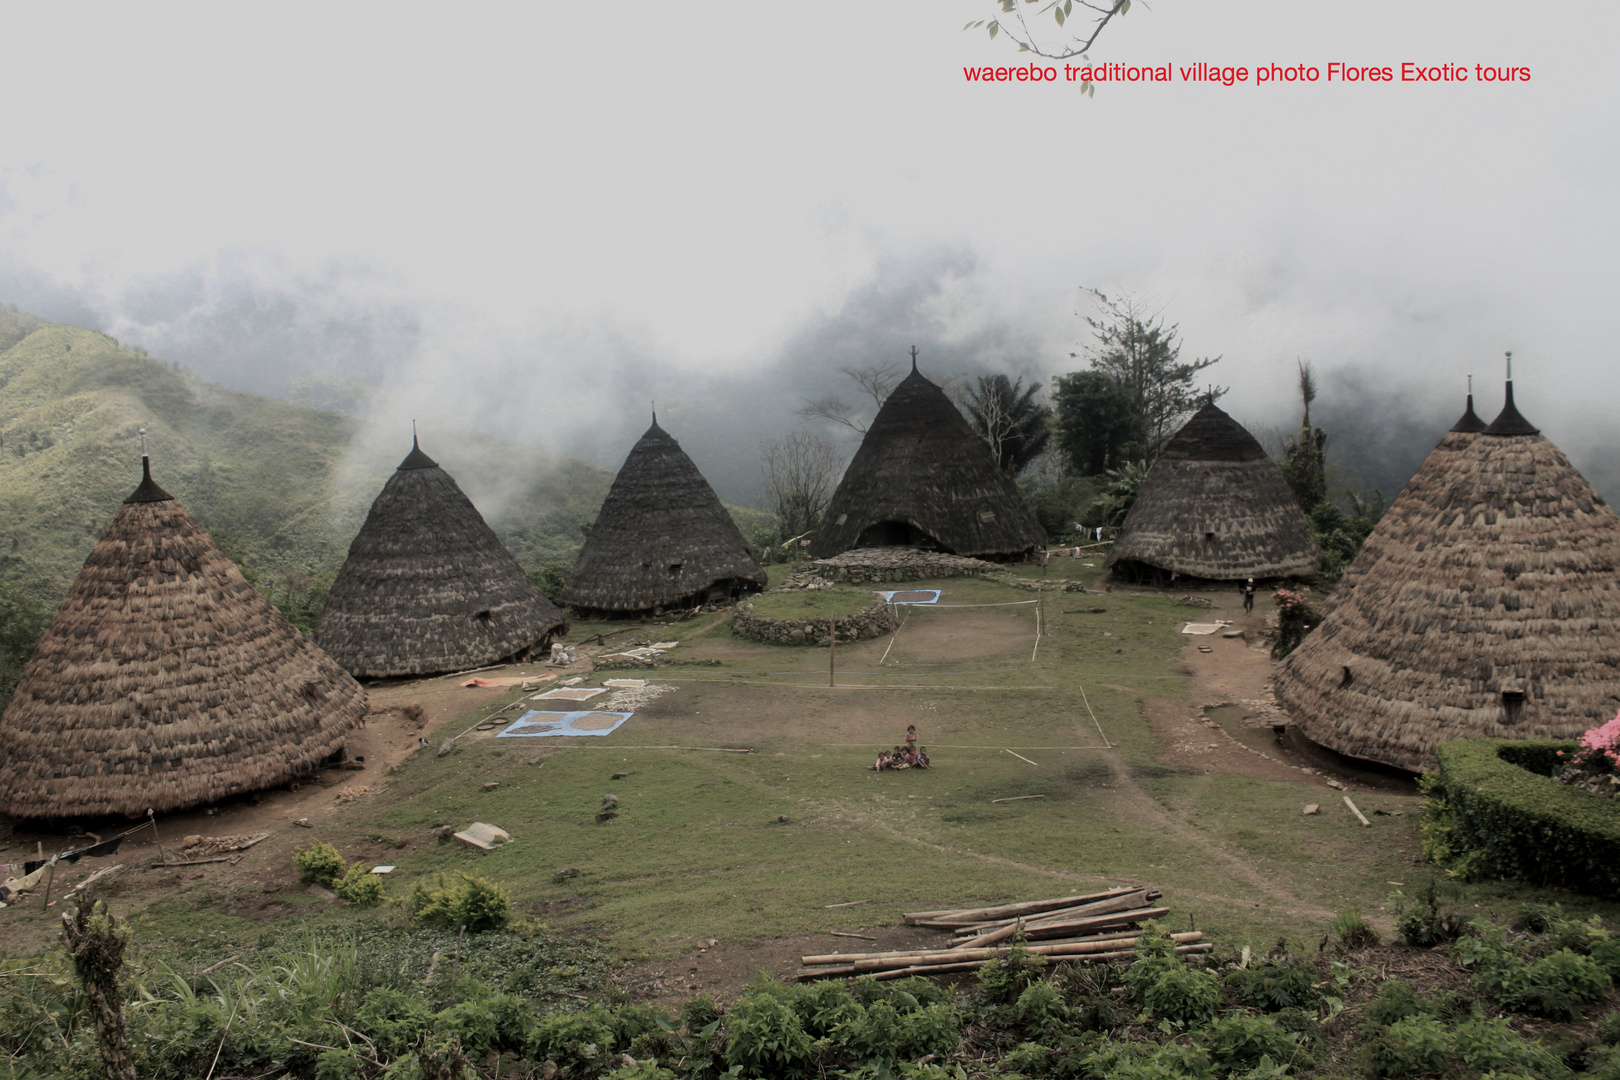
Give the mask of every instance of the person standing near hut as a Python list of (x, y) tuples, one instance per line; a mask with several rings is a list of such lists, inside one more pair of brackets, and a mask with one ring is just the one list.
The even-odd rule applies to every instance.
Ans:
[(1243, 598), (1243, 609), (1246, 614), (1250, 614), (1253, 612), (1255, 592), (1256, 588), (1254, 578), (1250, 577), (1241, 587), (1241, 591)]

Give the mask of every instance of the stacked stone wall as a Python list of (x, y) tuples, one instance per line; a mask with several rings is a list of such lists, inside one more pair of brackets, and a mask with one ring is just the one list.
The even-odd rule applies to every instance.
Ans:
[[(745, 602), (737, 606), (731, 619), (731, 629), (739, 636), (762, 643), (784, 645), (829, 645), (834, 620), (826, 618), (771, 619), (753, 613), (753, 604)], [(883, 636), (896, 628), (897, 623), (891, 607), (880, 600), (865, 610), (836, 620), (837, 642), (848, 642)]]

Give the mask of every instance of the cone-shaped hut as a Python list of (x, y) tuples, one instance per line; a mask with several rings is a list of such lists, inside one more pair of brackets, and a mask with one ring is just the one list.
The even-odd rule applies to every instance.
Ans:
[(149, 461), (143, 457), (143, 480), (109, 524), (27, 666), (0, 723), (0, 812), (34, 819), (175, 810), (273, 786), (310, 771), (338, 749), (366, 711), (366, 695), (359, 685), (282, 616), (243, 576), (184, 507), (151, 479)]
[(610, 488), (561, 596), (581, 612), (622, 615), (718, 599), (763, 589), (767, 579), (729, 512), (677, 441), (658, 426), (655, 414), (652, 424), (633, 447)]
[(1301, 506), (1282, 474), (1251, 434), (1211, 401), (1200, 408), (1169, 441), (1143, 481), (1115, 541), (1107, 563), (1116, 576), (1134, 578), (1176, 575), (1213, 580), (1236, 580), (1304, 576), (1318, 570), (1320, 554)]
[(1275, 680), (1278, 696), (1306, 738), (1342, 754), (1414, 771), (1433, 768), (1436, 744), (1455, 738), (1569, 738), (1611, 719), (1620, 703), (1620, 577), (1620, 521), (1561, 452), (1516, 411), (1510, 380), (1502, 413), (1487, 427), (1469, 409), (1436, 447), (1378, 523), (1323, 608), (1321, 624), (1283, 664)]
[(997, 465), (985, 445), (941, 388), (920, 374), (913, 349), (912, 370), (889, 395), (875, 417), (822, 516), (809, 548), (813, 558), (827, 558), (857, 547), (903, 545), (932, 547), (962, 556), (1001, 559), (1021, 557), (1046, 541), (1045, 533), (1024, 502), (1012, 480)]
[(316, 628), (316, 641), (353, 676), (369, 678), (415, 676), (481, 667), (545, 645), (549, 636), (566, 622), (559, 610), (536, 588), (452, 477), (421, 449), (413, 435), (413, 446), (374, 502), (333, 585)]

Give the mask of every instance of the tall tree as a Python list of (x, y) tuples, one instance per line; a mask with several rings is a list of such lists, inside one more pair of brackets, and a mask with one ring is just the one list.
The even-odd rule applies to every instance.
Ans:
[(1098, 308), (1098, 317), (1085, 316), (1097, 342), (1083, 351), (1092, 368), (1110, 377), (1129, 393), (1133, 412), (1140, 421), (1148, 460), (1154, 459), (1166, 441), (1195, 409), (1224, 395), (1227, 389), (1213, 386), (1201, 390), (1196, 384), (1196, 374), (1218, 362), (1222, 357), (1202, 358), (1186, 363), (1180, 362), (1179, 324), (1165, 326), (1162, 318), (1148, 313), (1131, 297), (1112, 299), (1099, 290), (1084, 289)]
[(1308, 361), (1300, 360), (1298, 364), (1298, 384), (1303, 406), (1302, 424), (1298, 433), (1284, 439), (1284, 458), (1280, 468), (1303, 508), (1308, 515), (1326, 500), (1325, 446), (1327, 435), (1322, 429), (1311, 427), (1310, 406), (1318, 394), (1313, 369)]
[(764, 479), (762, 498), (766, 508), (774, 515), (780, 537), (785, 541), (810, 531), (817, 525), (841, 475), (842, 457), (831, 441), (819, 435), (802, 431), (795, 431), (779, 439), (769, 440), (761, 445), (761, 462)]
[(997, 463), (1008, 476), (1015, 477), (1044, 450), (1051, 436), (1052, 408), (1036, 400), (1042, 387), (1038, 382), (1024, 388), (1021, 377), (1012, 381), (1004, 374), (977, 377), (976, 383), (964, 387), (960, 405), (975, 430), (986, 443)]
[[(897, 363), (859, 367), (844, 366), (837, 369), (857, 384), (863, 396), (871, 399), (877, 408), (881, 408), (888, 396), (905, 375), (905, 369)], [(851, 403), (834, 393), (807, 403), (796, 412), (808, 418), (831, 420), (864, 435), (868, 424), (859, 418), (859, 411), (865, 407)]]
[(1142, 428), (1127, 390), (1103, 372), (1094, 370), (1056, 376), (1053, 380), (1054, 425), (1059, 453), (1070, 470), (1084, 476), (1096, 476), (1120, 465), (1131, 456), (1142, 455)]

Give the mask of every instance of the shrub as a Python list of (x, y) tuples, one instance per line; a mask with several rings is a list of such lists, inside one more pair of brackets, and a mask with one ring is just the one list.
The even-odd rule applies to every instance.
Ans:
[(410, 914), (422, 923), (454, 929), (465, 926), (468, 931), (477, 932), (498, 928), (506, 924), (510, 916), (511, 904), (509, 895), (503, 887), (482, 877), (459, 871), (449, 882), (443, 874), (436, 875), (434, 885), (423, 881), (416, 884), (408, 903)]
[(998, 1005), (1012, 1004), (1021, 996), (1025, 989), (1043, 973), (1048, 961), (1041, 954), (1031, 954), (1023, 946), (1021, 939), (1015, 938), (1014, 945), (1008, 955), (986, 961), (977, 971), (977, 980), (980, 991), (989, 1002)]
[(1445, 843), (1430, 845), (1456, 859), (1473, 855), (1473, 864), (1462, 868), (1475, 875), (1499, 875), (1538, 884), (1563, 886), (1602, 896), (1620, 895), (1620, 822), (1611, 800), (1549, 778), (1558, 751), (1574, 752), (1578, 743), (1557, 741), (1457, 740), (1440, 744), (1436, 752), (1440, 770), (1430, 788), (1431, 797), (1443, 793), (1443, 820), (1425, 829), (1446, 835)]
[(1397, 929), (1406, 944), (1416, 947), (1430, 947), (1456, 939), (1466, 925), (1458, 915), (1441, 912), (1439, 885), (1430, 878), (1410, 900), (1397, 892), (1394, 897), (1394, 910)]
[(1346, 910), (1335, 915), (1329, 924), (1330, 931), (1337, 939), (1343, 949), (1352, 950), (1375, 947), (1380, 944), (1380, 936), (1357, 910)]
[(540, 1021), (534, 1033), (530, 1055), (537, 1060), (551, 1060), (566, 1074), (595, 1075), (605, 1067), (616, 1049), (612, 1014), (600, 1005), (593, 1003), (581, 1010), (549, 1016)]
[(345, 875), (347, 865), (341, 854), (333, 845), (323, 842), (317, 842), (309, 847), (295, 851), (294, 862), (302, 880), (329, 888)]
[(1197, 1042), (1210, 1057), (1217, 1069), (1226, 1074), (1240, 1074), (1259, 1065), (1262, 1059), (1268, 1058), (1274, 1061), (1290, 1061), (1299, 1050), (1299, 1035), (1284, 1030), (1270, 1017), (1239, 1014), (1217, 1019), (1197, 1033)]
[(369, 907), (380, 903), (383, 897), (383, 886), (380, 878), (370, 872), (370, 868), (364, 862), (356, 862), (337, 880), (331, 886), (336, 893), (347, 902), (358, 907)]
[(1602, 999), (1612, 982), (1607, 972), (1593, 959), (1564, 948), (1532, 961), (1514, 952), (1502, 930), (1480, 919), (1469, 924), (1469, 934), (1459, 940), (1454, 953), (1460, 963), (1473, 970), (1475, 986), (1504, 1007), (1554, 1019), (1572, 1019), (1578, 1017), (1585, 1006)]
[(1235, 991), (1245, 1004), (1269, 1012), (1315, 1004), (1318, 996), (1315, 986), (1316, 970), (1304, 961), (1287, 959), (1276, 962), (1264, 962), (1232, 971), (1225, 976), (1224, 982)]
[(792, 1077), (806, 1074), (813, 1063), (816, 1051), (815, 1043), (804, 1029), (798, 1016), (786, 1001), (785, 989), (773, 980), (761, 979), (750, 985), (732, 1006), (726, 1021), (728, 1044), (725, 1051), (726, 1060), (746, 1076)]

